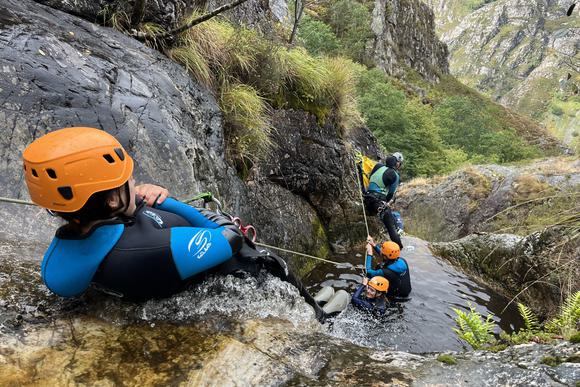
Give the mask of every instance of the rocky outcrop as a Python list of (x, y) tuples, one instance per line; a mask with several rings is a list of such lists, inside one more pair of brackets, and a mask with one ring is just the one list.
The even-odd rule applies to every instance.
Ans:
[[(217, 195), (229, 210), (257, 227), (262, 241), (304, 251), (317, 252), (328, 245), (327, 228), (335, 222), (342, 222), (343, 213), (331, 212), (335, 206), (347, 202), (335, 200), (355, 182), (327, 172), (336, 166), (346, 165), (348, 157), (343, 140), (329, 128), (321, 128), (305, 113), (279, 112), (280, 119), (274, 124), (282, 132), (291, 130), (298, 134), (287, 141), (283, 135), (277, 138), (279, 154), (300, 155), (301, 173), (319, 177), (320, 186), (309, 186), (310, 192), (302, 191), (296, 174), (283, 181), (273, 177), (281, 171), (287, 174), (296, 167), (295, 162), (282, 157), (273, 163), (273, 174), (266, 168), (247, 181), (242, 181), (226, 161), (221, 113), (210, 91), (194, 83), (184, 69), (161, 54), (110, 28), (103, 28), (53, 9), (28, 1), (3, 0), (0, 4), (2, 24), (0, 28), (0, 99), (2, 103), (0, 123), (7, 131), (0, 141), (2, 159), (0, 181), (0, 196), (27, 198), (21, 167), (20, 153), (28, 143), (49, 131), (60, 127), (84, 125), (105, 129), (118, 137), (136, 161), (135, 175), (138, 182), (153, 182), (169, 187), (175, 196), (182, 197), (208, 190)], [(54, 220), (38, 209), (2, 203), (0, 209), (3, 218), (2, 237), (48, 242), (56, 225)], [(367, 141), (372, 137), (363, 127), (354, 137)], [(318, 214), (312, 205), (327, 209)], [(324, 164), (320, 162), (320, 155), (327, 157)], [(331, 188), (333, 192), (330, 196), (324, 191)], [(362, 213), (357, 223), (362, 227)], [(356, 218), (350, 217), (349, 222), (357, 222)], [(313, 149), (313, 141), (320, 144)]]
[(499, 234), (477, 233), (453, 242), (430, 244), (433, 251), (471, 274), (481, 278), (503, 293), (527, 305), (545, 317), (557, 315), (559, 304), (569, 295), (580, 289), (580, 285), (577, 280), (580, 274), (580, 243), (570, 231), (561, 227), (551, 227), (524, 237), (511, 234)]
[[(133, 19), (136, 1), (126, 0), (77, 0), (73, 2), (66, 0), (34, 0), (40, 3), (99, 24), (111, 24), (114, 17), (126, 24), (125, 28), (137, 28), (139, 21)], [(166, 29), (171, 29), (176, 27), (195, 10), (211, 10), (231, 2), (223, 0), (147, 0), (141, 22), (149, 22), (157, 24)], [(250, 0), (222, 14), (235, 23), (242, 24), (252, 28), (261, 30), (266, 33), (272, 32), (274, 22), (285, 22), (288, 14), (288, 7), (286, 1), (282, 0), (263, 1), (259, 0)]]
[(543, 122), (568, 144), (577, 147), (575, 139), (580, 122), (580, 103), (577, 97), (580, 83), (577, 71), (580, 54), (580, 15), (577, 11), (567, 18), (566, 12), (572, 2), (564, 0), (506, 0), (466, 2), (462, 0), (428, 0), (435, 13), (437, 28), (442, 40), (449, 46), (451, 73), (468, 85), (477, 89), (504, 105)]
[(372, 56), (376, 65), (390, 75), (401, 77), (405, 74), (407, 68), (415, 70), (425, 78), (431, 81), (437, 81), (440, 74), (449, 74), (448, 54), (447, 46), (439, 40), (435, 33), (435, 24), (432, 10), (419, 0), (375, 0), (372, 23), (371, 27), (375, 36), (372, 47)]
[[(410, 233), (431, 241), (450, 241), (480, 231), (495, 231), (507, 227), (513, 232), (519, 232), (524, 235), (531, 231), (532, 216), (555, 215), (560, 211), (553, 205), (560, 204), (565, 207), (574, 207), (580, 181), (580, 161), (572, 158), (561, 158), (538, 161), (526, 166), (509, 166), (487, 165), (468, 167), (449, 176), (426, 179), (415, 179), (404, 185), (399, 191), (397, 205), (404, 215), (406, 230)], [(545, 213), (533, 213), (534, 207), (537, 211), (545, 209)], [(504, 211), (514, 205), (513, 212)]]
[[(447, 365), (437, 360), (437, 355), (415, 355), (403, 352), (369, 350), (278, 320), (249, 320), (242, 322), (223, 321), (221, 330), (213, 330), (203, 326), (179, 325), (163, 322), (124, 326), (109, 324), (97, 319), (78, 318), (67, 320), (59, 320), (49, 327), (35, 327), (21, 340), (3, 337), (0, 347), (0, 376), (7, 385), (68, 385), (72, 384), (177, 385), (215, 386), (218, 379), (220, 385), (251, 385), (272, 386), (285, 385), (373, 385), (378, 380), (388, 385), (407, 386), (447, 385), (466, 380), (465, 385), (492, 386), (508, 384), (514, 386), (571, 386), (580, 376), (578, 353), (580, 346), (567, 343), (552, 346), (533, 344), (518, 346), (496, 353), (482, 351), (451, 355), (457, 364)], [(548, 358), (555, 362), (549, 365), (544, 364)]]
[[(580, 242), (577, 237), (578, 213), (577, 204), (580, 181), (580, 160), (563, 158), (543, 160), (521, 167), (488, 165), (469, 167), (446, 177), (412, 181), (401, 189), (397, 203), (404, 217), (406, 231), (432, 241), (451, 241), (462, 237), (466, 237), (453, 242), (432, 244), (434, 251), (471, 274), (478, 276), (510, 297), (517, 296), (526, 303), (545, 315), (553, 313), (565, 295), (578, 288), (577, 282), (580, 252)], [(481, 233), (482, 231), (502, 233), (496, 234)]]

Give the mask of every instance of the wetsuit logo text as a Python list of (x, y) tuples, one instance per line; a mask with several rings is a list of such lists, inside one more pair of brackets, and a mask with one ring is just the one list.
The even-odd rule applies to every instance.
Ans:
[(188, 251), (193, 254), (194, 259), (201, 259), (207, 252), (212, 245), (211, 240), (211, 233), (206, 230), (200, 230), (193, 236), (189, 242), (188, 247)]
[(156, 222), (159, 227), (159, 228), (163, 228), (163, 220), (155, 213), (151, 211), (147, 210), (143, 211), (143, 215), (144, 215)]

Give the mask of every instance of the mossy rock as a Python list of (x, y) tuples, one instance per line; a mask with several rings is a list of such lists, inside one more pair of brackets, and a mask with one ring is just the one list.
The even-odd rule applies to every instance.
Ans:
[(555, 367), (559, 365), (563, 362), (561, 358), (557, 356), (546, 356), (542, 358), (541, 363), (547, 365), (551, 367)]
[(457, 361), (455, 357), (449, 354), (441, 354), (437, 356), (437, 360), (448, 365), (456, 365), (457, 363)]
[(573, 343), (580, 343), (580, 332), (578, 332), (574, 334), (570, 337), (570, 342)]

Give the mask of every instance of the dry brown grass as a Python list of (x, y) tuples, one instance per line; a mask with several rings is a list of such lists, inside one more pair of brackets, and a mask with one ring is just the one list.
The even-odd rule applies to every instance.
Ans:
[(529, 167), (529, 172), (534, 173), (538, 173), (546, 176), (563, 175), (572, 174), (576, 174), (580, 173), (580, 161), (578, 157), (562, 157), (558, 158), (552, 158), (533, 166)]
[(529, 174), (523, 174), (515, 179), (512, 185), (513, 190), (513, 198), (516, 203), (528, 201), (553, 194), (554, 187), (545, 182), (540, 181), (537, 177)]
[(486, 197), (490, 194), (492, 186), (490, 179), (485, 175), (473, 167), (469, 167), (464, 169), (465, 174), (467, 179), (466, 180), (469, 185), (467, 189), (467, 194), (472, 200), (476, 201), (482, 199)]

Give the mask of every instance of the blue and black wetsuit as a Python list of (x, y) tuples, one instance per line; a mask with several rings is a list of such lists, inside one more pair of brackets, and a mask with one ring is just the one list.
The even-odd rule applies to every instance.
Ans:
[(353, 295), (351, 300), (352, 304), (361, 309), (367, 310), (379, 314), (384, 314), (390, 303), (382, 296), (378, 298), (371, 299), (366, 297), (365, 290), (367, 286), (360, 284)]
[(49, 290), (63, 297), (72, 297), (80, 294), (91, 287), (130, 301), (142, 301), (150, 299), (167, 297), (180, 291), (193, 280), (211, 271), (227, 274), (241, 271), (252, 274), (264, 269), (296, 286), (304, 298), (314, 307), (318, 318), (322, 317), (321, 310), (296, 277), (290, 272), (282, 259), (266, 251), (258, 251), (229, 219), (211, 211), (192, 207), (173, 199), (169, 198), (155, 208), (146, 207), (141, 201), (132, 217), (112, 220), (98, 224), (86, 235), (80, 238), (65, 227), (60, 228), (45, 255), (42, 265), (42, 277)]
[[(411, 284), (409, 267), (406, 260), (404, 258), (400, 257), (395, 260), (389, 260), (376, 269), (372, 269), (372, 256), (367, 254), (366, 261), (366, 265), (367, 277), (371, 278), (375, 276), (381, 276), (386, 278), (389, 282), (389, 288), (387, 294), (388, 299), (400, 298), (404, 298), (408, 297), (412, 289)], [(375, 250), (380, 253), (378, 246), (375, 246)]]

